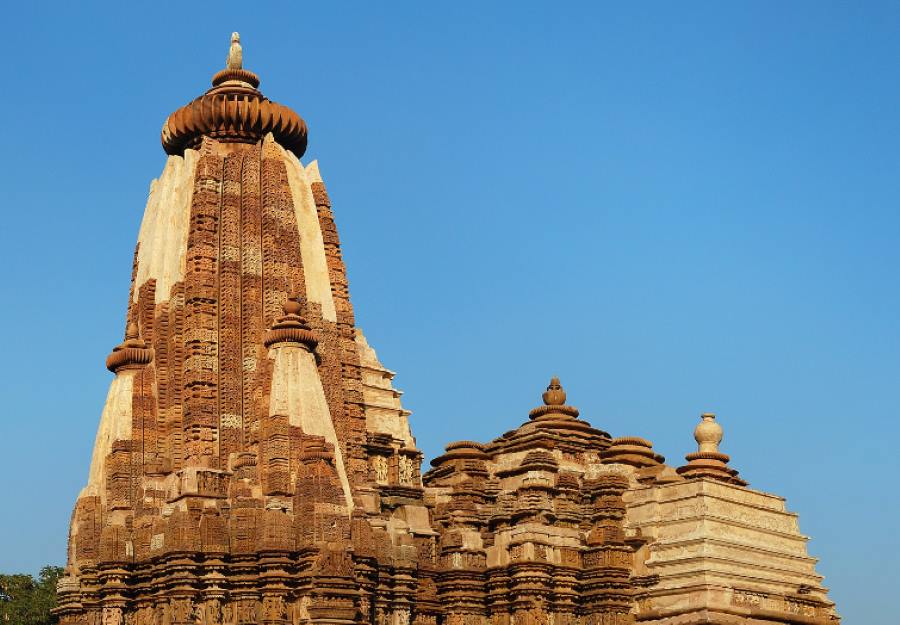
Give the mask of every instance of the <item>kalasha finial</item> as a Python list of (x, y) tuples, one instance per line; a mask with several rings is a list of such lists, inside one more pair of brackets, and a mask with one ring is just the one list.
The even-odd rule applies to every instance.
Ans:
[(302, 298), (298, 296), (287, 298), (282, 307), (283, 311), (285, 315), (302, 316)]
[(555, 418), (561, 416), (569, 418), (577, 417), (579, 413), (577, 409), (571, 406), (565, 404), (567, 396), (560, 382), (559, 378), (554, 376), (551, 380), (546, 390), (542, 395), (543, 405), (533, 409), (529, 413), (530, 419), (535, 419), (549, 415), (555, 415)]
[(238, 32), (233, 32), (231, 36), (231, 41), (228, 55), (226, 61), (226, 69), (242, 69), (242, 48), (240, 44), (240, 36)]
[(723, 438), (723, 428), (715, 421), (716, 415), (712, 413), (703, 413), (701, 416), (701, 422), (694, 428), (694, 436), (695, 440), (698, 444), (698, 451), (703, 452), (719, 453), (719, 444), (720, 444)]
[(542, 398), (545, 405), (564, 405), (566, 400), (566, 394), (560, 383), (559, 377), (553, 376), (546, 390), (542, 395)]
[(278, 318), (264, 338), (264, 345), (268, 347), (282, 343), (297, 343), (305, 345), (308, 349), (313, 350), (319, 342), (316, 335), (310, 328), (306, 320), (302, 315), (303, 305), (303, 298), (299, 296), (293, 296), (286, 299), (282, 306), (284, 315)]
[(746, 481), (738, 477), (738, 471), (728, 466), (729, 456), (719, 451), (719, 445), (723, 438), (723, 429), (716, 421), (716, 415), (712, 413), (702, 413), (701, 421), (694, 430), (694, 437), (698, 445), (698, 451), (686, 455), (687, 464), (677, 469), (677, 473), (687, 478), (696, 478), (705, 477), (743, 486), (747, 485)]

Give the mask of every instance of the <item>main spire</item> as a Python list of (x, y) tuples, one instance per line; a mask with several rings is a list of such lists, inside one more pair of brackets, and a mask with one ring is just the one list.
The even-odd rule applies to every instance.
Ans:
[(236, 31), (232, 36), (225, 69), (218, 72), (212, 77), (212, 87), (204, 94), (172, 113), (163, 125), (161, 139), (164, 150), (171, 155), (182, 155), (187, 148), (195, 149), (205, 136), (227, 143), (256, 143), (270, 132), (278, 143), (299, 157), (303, 157), (307, 144), (307, 127), (303, 119), (294, 111), (288, 107), (269, 100), (258, 89), (260, 81), (256, 74), (243, 68), (240, 36)]
[[(316, 164), (299, 162), (306, 145), (306, 125), (295, 112), (262, 96), (257, 75), (244, 68), (239, 34), (233, 33), (225, 67), (213, 76), (211, 89), (167, 118), (161, 141), (169, 155), (161, 175), (152, 182), (136, 246), (123, 338), (105, 362), (114, 375), (99, 422), (87, 482), (77, 501), (71, 523), (67, 575), (60, 588), (60, 624), (65, 625), (106, 622), (194, 624), (193, 613), (212, 615), (201, 622), (238, 625), (225, 616), (226, 609), (241, 622), (284, 623), (273, 600), (288, 601), (282, 594), (266, 595), (264, 607), (247, 598), (222, 601), (222, 593), (194, 598), (169, 593), (154, 606), (142, 588), (124, 603), (104, 588), (99, 597), (89, 594), (125, 563), (124, 586), (146, 578), (151, 588), (176, 570), (161, 562), (179, 553), (200, 561), (259, 563), (277, 551), (307, 571), (334, 546), (347, 545), (352, 514), (361, 503), (371, 504), (376, 482), (371, 467), (401, 453), (405, 488), (419, 486), (418, 457), (399, 395), (355, 324), (331, 203)], [(371, 460), (370, 434), (387, 443), (392, 456)], [(236, 592), (231, 571), (221, 569), (226, 594)], [(267, 588), (268, 580), (244, 578), (245, 587)], [(317, 597), (331, 601), (318, 582)], [(294, 575), (290, 593), (303, 579)]]

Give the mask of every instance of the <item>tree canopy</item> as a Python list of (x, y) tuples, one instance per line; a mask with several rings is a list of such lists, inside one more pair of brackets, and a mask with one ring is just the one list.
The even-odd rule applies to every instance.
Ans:
[(0, 574), (0, 625), (55, 625), (57, 619), (49, 613), (56, 604), (56, 584), (63, 571), (62, 567), (44, 566), (37, 577), (26, 574)]

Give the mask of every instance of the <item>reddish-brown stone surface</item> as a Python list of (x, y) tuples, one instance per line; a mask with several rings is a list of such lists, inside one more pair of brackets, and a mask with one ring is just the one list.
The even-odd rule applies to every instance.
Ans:
[[(62, 625), (276, 625), (369, 623), (379, 625), (627, 625), (636, 621), (694, 623), (703, 609), (672, 611), (674, 622), (653, 603), (660, 575), (651, 573), (650, 539), (627, 525), (628, 492), (696, 479), (718, 480), (735, 488), (742, 484), (723, 453), (700, 451), (677, 473), (640, 437), (614, 439), (581, 419), (556, 378), (523, 425), (486, 444), (464, 441), (450, 444), (426, 475), (389, 376), (356, 328), (332, 206), (316, 167), (302, 167), (286, 150), (302, 155), (307, 129), (295, 112), (261, 113), (257, 77), (239, 67), (240, 48), (232, 49), (230, 68), (216, 76), (213, 90), (169, 118), (162, 140), (174, 159), (155, 186), (134, 260), (124, 342), (112, 351), (106, 364), (115, 376), (100, 426), (88, 485), (79, 497), (72, 516), (67, 574), (60, 583), (58, 616)], [(831, 604), (809, 594), (783, 600), (804, 610), (803, 617), (774, 618), (777, 622), (830, 623)], [(303, 258), (321, 258), (319, 269), (304, 265)], [(772, 613), (746, 609), (747, 620)], [(303, 240), (321, 241), (313, 251), (303, 248)], [(701, 440), (721, 441), (720, 429)]]

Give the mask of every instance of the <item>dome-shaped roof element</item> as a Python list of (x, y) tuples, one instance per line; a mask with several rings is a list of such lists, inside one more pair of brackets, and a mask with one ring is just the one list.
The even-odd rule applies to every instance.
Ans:
[(171, 114), (163, 124), (161, 139), (164, 150), (171, 155), (182, 155), (185, 149), (198, 147), (204, 135), (223, 142), (255, 143), (271, 132), (276, 142), (300, 157), (305, 153), (307, 142), (307, 127), (302, 118), (295, 112), (286, 106), (270, 101), (257, 89), (260, 80), (254, 73), (242, 68), (242, 52), (238, 33), (233, 33), (226, 69), (215, 74), (212, 80), (212, 88), (204, 94)]

